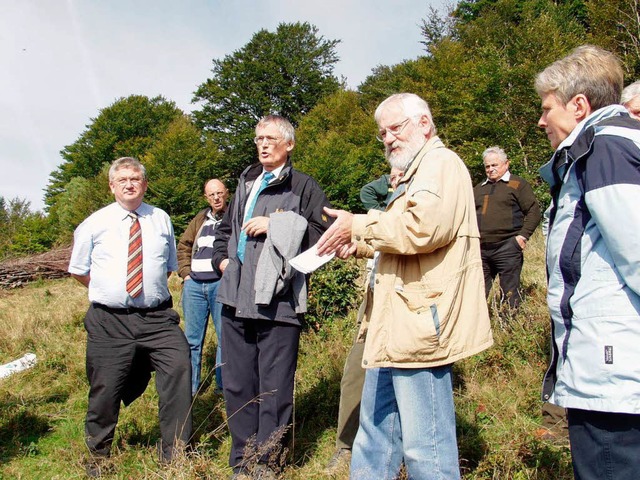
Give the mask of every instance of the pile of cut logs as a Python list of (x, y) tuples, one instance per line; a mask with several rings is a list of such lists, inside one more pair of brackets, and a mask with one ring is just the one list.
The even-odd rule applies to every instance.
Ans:
[(0, 263), (0, 289), (10, 289), (20, 287), (30, 282), (41, 279), (51, 279), (60, 278), (68, 276), (67, 270), (71, 252), (71, 246), (59, 248), (41, 254), (25, 257), (11, 259)]

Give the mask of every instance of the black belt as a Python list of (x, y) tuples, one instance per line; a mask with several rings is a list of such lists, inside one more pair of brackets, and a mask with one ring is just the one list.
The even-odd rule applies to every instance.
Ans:
[(94, 307), (114, 314), (128, 314), (139, 313), (141, 314), (168, 309), (173, 307), (172, 297), (169, 297), (168, 299), (162, 302), (158, 305), (154, 307), (144, 308), (146, 307), (130, 307), (122, 308), (110, 307), (96, 302), (92, 302)]

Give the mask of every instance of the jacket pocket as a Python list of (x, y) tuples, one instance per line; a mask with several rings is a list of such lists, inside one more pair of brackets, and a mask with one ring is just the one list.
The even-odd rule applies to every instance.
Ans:
[(426, 287), (422, 284), (409, 284), (396, 289), (391, 299), (392, 310), (398, 321), (392, 321), (389, 333), (389, 352), (391, 356), (404, 357), (408, 355), (418, 355), (435, 351), (439, 346), (439, 339), (441, 328), (441, 318), (439, 313), (438, 302), (442, 295), (442, 291)]

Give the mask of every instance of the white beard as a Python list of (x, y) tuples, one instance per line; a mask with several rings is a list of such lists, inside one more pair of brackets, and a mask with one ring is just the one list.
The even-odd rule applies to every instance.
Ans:
[(389, 165), (393, 168), (397, 168), (404, 172), (405, 172), (411, 162), (422, 148), (426, 142), (426, 140), (423, 136), (416, 134), (406, 141), (406, 142), (399, 153), (386, 154)]

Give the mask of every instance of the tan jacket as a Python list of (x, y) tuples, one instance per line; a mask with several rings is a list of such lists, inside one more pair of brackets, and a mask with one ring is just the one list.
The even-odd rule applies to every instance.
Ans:
[(444, 365), (477, 353), (491, 346), (493, 342), (486, 301), (473, 192), (469, 174), (462, 160), (436, 137), (432, 137), (417, 155), (402, 179), (395, 196), (385, 212), (374, 210), (354, 217), (352, 238), (357, 244), (357, 256), (370, 256), (373, 250), (380, 252), (376, 267), (372, 305), (367, 305), (360, 332), (360, 339), (366, 338), (362, 367), (424, 368)]

